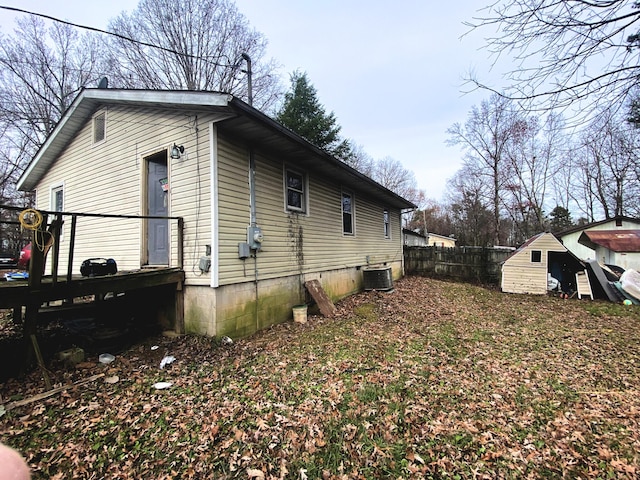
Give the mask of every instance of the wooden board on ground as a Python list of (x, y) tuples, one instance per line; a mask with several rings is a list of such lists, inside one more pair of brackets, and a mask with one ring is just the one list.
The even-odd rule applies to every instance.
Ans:
[(336, 312), (336, 307), (323, 289), (318, 280), (312, 280), (305, 282), (305, 286), (317, 304), (319, 308), (322, 315), (326, 317), (332, 317)]
[(586, 269), (582, 271), (576, 272), (576, 282), (578, 297), (580, 300), (584, 296), (589, 296), (593, 301), (593, 295), (590, 284), (589, 278)]

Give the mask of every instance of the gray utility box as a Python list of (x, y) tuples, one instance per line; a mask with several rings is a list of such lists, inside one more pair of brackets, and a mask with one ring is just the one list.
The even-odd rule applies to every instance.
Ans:
[(263, 236), (261, 228), (257, 226), (248, 226), (247, 229), (247, 242), (251, 250), (257, 250), (261, 249), (263, 238)]

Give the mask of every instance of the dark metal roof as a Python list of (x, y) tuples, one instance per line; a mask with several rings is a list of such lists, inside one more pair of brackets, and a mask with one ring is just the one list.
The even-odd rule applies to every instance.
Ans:
[(601, 246), (615, 252), (640, 252), (640, 230), (587, 230), (581, 234), (578, 240), (579, 243), (595, 250), (597, 246)]
[(391, 191), (315, 146), (258, 110), (228, 94), (218, 92), (108, 89), (84, 89), (76, 98), (35, 156), (17, 183), (19, 190), (31, 190), (95, 112), (99, 108), (104, 105), (123, 104), (150, 107), (212, 112), (219, 114), (222, 119), (218, 123), (220, 131), (237, 138), (254, 149), (270, 153), (300, 168), (331, 179), (334, 183), (377, 199), (391, 208), (414, 209), (416, 205)]

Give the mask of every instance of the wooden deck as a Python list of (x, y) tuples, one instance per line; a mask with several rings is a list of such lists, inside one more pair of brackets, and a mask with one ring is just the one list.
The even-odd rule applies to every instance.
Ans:
[(0, 282), (0, 308), (13, 308), (18, 305), (24, 305), (36, 295), (41, 302), (48, 302), (92, 295), (103, 295), (107, 293), (121, 293), (134, 290), (139, 290), (168, 285), (175, 285), (177, 291), (181, 291), (185, 275), (182, 269), (175, 267), (173, 268), (148, 268), (130, 271), (124, 271), (111, 275), (88, 277), (73, 275), (70, 282), (65, 278), (59, 278), (54, 282), (52, 276), (43, 276), (40, 285), (30, 287), (28, 280), (4, 281)]
[[(10, 206), (0, 206), (0, 211), (19, 212), (18, 221), (5, 221), (1, 223), (19, 225), (31, 231), (31, 243), (40, 247), (32, 248), (29, 264), (29, 278), (25, 280), (0, 281), (0, 308), (13, 309), (13, 322), (21, 325), (24, 339), (31, 339), (33, 350), (41, 367), (48, 387), (50, 386), (36, 336), (36, 324), (47, 321), (42, 314), (44, 305), (48, 307), (54, 302), (62, 305), (58, 312), (87, 307), (87, 297), (92, 299), (94, 309), (98, 311), (107, 304), (101, 303), (106, 294), (112, 293), (115, 298), (124, 299), (124, 308), (131, 310), (147, 310), (165, 325), (179, 333), (184, 333), (184, 311), (183, 286), (185, 275), (183, 268), (183, 234), (184, 222), (182, 217), (163, 217), (124, 215), (106, 215), (94, 213), (39, 211)], [(130, 271), (121, 271), (112, 275), (85, 277), (73, 273), (71, 268), (74, 263), (77, 223), (86, 217), (105, 219), (109, 221), (129, 221), (137, 223), (145, 219), (160, 219), (176, 222), (177, 237), (176, 241), (177, 265), (164, 268), (145, 267)], [(70, 222), (66, 275), (60, 275), (59, 268), (61, 228), (66, 219)], [(42, 275), (49, 270), (52, 275)]]

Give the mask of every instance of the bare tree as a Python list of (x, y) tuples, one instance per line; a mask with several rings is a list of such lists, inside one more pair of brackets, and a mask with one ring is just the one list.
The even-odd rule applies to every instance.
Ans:
[(472, 169), (470, 164), (461, 168), (448, 182), (447, 194), (451, 221), (451, 227), (459, 245), (478, 246), (487, 246), (496, 245), (494, 240), (495, 234), (493, 230), (493, 215), (490, 207), (491, 203), (486, 194), (486, 185), (482, 178)]
[(390, 157), (386, 157), (375, 162), (373, 168), (371, 177), (376, 181), (388, 189), (419, 206), (425, 201), (426, 196), (424, 191), (418, 188), (416, 178), (414, 173), (403, 166), (401, 162)]
[[(142, 0), (131, 14), (124, 13), (110, 22), (110, 30), (135, 41), (129, 41), (120, 37), (108, 37), (108, 52), (114, 84), (129, 88), (213, 90), (229, 93), (248, 100), (248, 62), (251, 61), (251, 74), (253, 103), (260, 109), (273, 108), (282, 91), (277, 75), (273, 74), (275, 67), (272, 61), (263, 61), (267, 43), (264, 36), (251, 28), (247, 20), (230, 0)], [(153, 49), (149, 44), (159, 47)]]
[(637, 198), (639, 191), (639, 184), (635, 173), (638, 167), (638, 149), (640, 148), (634, 128), (626, 122), (609, 114), (604, 114), (595, 120), (582, 135), (582, 141), (583, 160), (581, 164), (582, 174), (587, 188), (588, 202), (595, 203), (606, 219), (618, 215), (638, 214)]
[(47, 26), (45, 22), (34, 16), (18, 18), (13, 35), (0, 35), (0, 200), (4, 204), (12, 203), (27, 204), (31, 199), (15, 191), (15, 183), (30, 159), (54, 128), (81, 88), (96, 82), (100, 75), (99, 61), (94, 52), (99, 51), (96, 47), (96, 37), (90, 34), (79, 35), (73, 27), (58, 22)]
[(537, 233), (546, 229), (548, 221), (547, 215), (550, 205), (558, 204), (549, 197), (553, 177), (559, 174), (565, 139), (562, 129), (562, 118), (555, 114), (549, 114), (541, 125), (539, 116), (522, 117), (514, 122), (512, 139), (509, 143), (507, 169), (508, 182), (505, 186), (504, 200), (506, 213), (510, 216), (514, 226), (524, 240)]
[[(499, 0), (485, 9), (485, 14), (467, 23), (472, 29), (487, 27), (499, 32), (487, 40), (487, 48), (497, 59), (510, 55), (514, 69), (506, 74), (508, 87), (503, 94), (512, 99), (549, 101), (548, 106), (566, 106), (577, 100), (589, 99), (592, 103), (591, 111), (599, 104), (620, 106), (635, 87), (640, 70), (640, 33), (638, 23), (640, 19), (640, 2), (624, 0)], [(470, 78), (476, 85), (487, 88), (480, 79)]]
[(500, 225), (503, 191), (509, 180), (506, 176), (507, 170), (507, 160), (509, 145), (513, 138), (518, 115), (510, 101), (494, 93), (488, 101), (483, 101), (479, 107), (473, 106), (464, 125), (456, 123), (446, 131), (449, 135), (448, 144), (461, 146), (464, 152), (463, 164), (466, 171), (481, 178), (486, 186), (477, 192), (489, 198), (493, 215), (493, 241), (495, 245), (501, 244), (500, 233)]
[(81, 88), (97, 81), (99, 77), (99, 63), (94, 52), (98, 51), (95, 37), (89, 33), (81, 37), (73, 27), (59, 23), (55, 23), (47, 27), (43, 21), (33, 16), (29, 16), (17, 20), (14, 35), (0, 35), (0, 121), (11, 127), (5, 133), (22, 136), (28, 140), (24, 145), (22, 140), (15, 141), (32, 154), (42, 143), (55, 126)]
[(346, 159), (345, 157), (344, 162), (361, 173), (372, 178), (375, 165), (375, 162), (371, 156), (365, 151), (363, 146), (355, 143), (352, 139), (348, 141), (351, 146), (350, 156), (349, 154)]
[(407, 226), (411, 230), (424, 234), (433, 233), (446, 236), (454, 234), (454, 228), (452, 222), (451, 214), (449, 205), (442, 204), (433, 199), (426, 199), (423, 203), (422, 209), (414, 211)]

